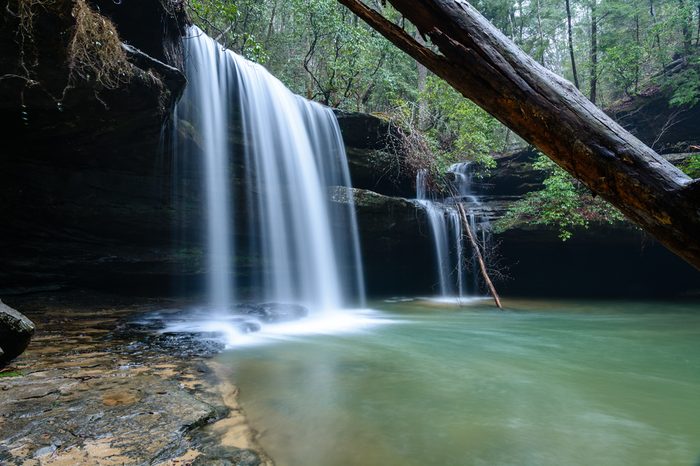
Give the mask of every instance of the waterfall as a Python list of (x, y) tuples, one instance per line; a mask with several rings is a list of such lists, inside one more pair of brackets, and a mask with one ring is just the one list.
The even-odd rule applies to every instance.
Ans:
[(234, 76), (232, 67), (217, 66), (221, 57), (220, 46), (197, 29), (193, 29), (185, 42), (187, 46), (187, 71), (188, 85), (175, 111), (175, 144), (178, 159), (184, 160), (193, 152), (193, 147), (177, 144), (181, 121), (185, 121), (198, 131), (203, 159), (203, 184), (205, 191), (207, 286), (209, 304), (218, 311), (223, 311), (230, 307), (236, 297), (233, 292), (235, 288), (232, 278), (232, 257), (234, 253), (231, 231), (232, 220), (229, 163), (230, 148), (228, 134), (229, 100), (225, 91), (233, 82)]
[[(446, 172), (453, 174), (454, 178), (454, 187), (457, 195), (448, 200), (452, 203), (461, 202), (464, 206), (467, 213), (470, 228), (484, 253), (489, 251), (491, 234), (490, 236), (491, 227), (487, 215), (485, 215), (481, 198), (474, 193), (473, 182), (473, 166), (472, 162), (462, 162), (451, 165)], [(472, 289), (478, 293), (480, 281), (479, 274), (475, 272), (478, 270), (478, 261), (476, 253), (472, 248), (470, 259), (470, 270), (472, 270)]]
[[(453, 187), (455, 195), (439, 200), (433, 199), (427, 185), (428, 175), (427, 170), (418, 170), (416, 181), (417, 200), (425, 209), (431, 230), (436, 259), (436, 265), (440, 296), (444, 298), (451, 297), (464, 297), (470, 294), (475, 295), (479, 293), (480, 283), (476, 253), (470, 246), (471, 253), (468, 259), (465, 256), (465, 249), (463, 225), (455, 204), (459, 202), (463, 204), (467, 213), (470, 228), (475, 235), (481, 234), (479, 241), (483, 249), (488, 248), (490, 226), (487, 219), (482, 213), (483, 208), (480, 198), (474, 194), (472, 185), (473, 175), (470, 161), (451, 165), (448, 170), (454, 177)], [(470, 261), (468, 269), (471, 273), (467, 275), (466, 260)], [(471, 281), (467, 287), (467, 280)]]
[[(244, 293), (247, 300), (303, 304), (313, 312), (328, 312), (364, 303), (364, 287), (354, 206), (333, 207), (329, 201), (329, 187), (351, 189), (344, 145), (333, 110), (295, 95), (263, 68), (227, 50), (193, 26), (185, 39), (188, 85), (177, 109), (177, 131), (182, 132), (185, 124), (191, 125), (198, 138), (198, 149), (203, 160), (203, 181), (205, 190), (207, 279), (210, 305), (225, 308), (244, 298), (241, 293), (243, 276), (249, 289)], [(180, 151), (193, 151), (191, 146)]]
[(462, 246), (463, 242), (462, 226), (457, 210), (452, 206), (430, 199), (427, 183), (427, 170), (418, 170), (416, 181), (417, 200), (425, 209), (432, 234), (433, 243), (435, 250), (437, 274), (439, 281), (439, 292), (441, 297), (464, 296), (463, 276)]

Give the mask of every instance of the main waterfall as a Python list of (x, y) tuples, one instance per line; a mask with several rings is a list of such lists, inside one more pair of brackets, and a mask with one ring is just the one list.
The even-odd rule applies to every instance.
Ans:
[(301, 304), (317, 314), (364, 304), (364, 287), (354, 207), (350, 204), (335, 207), (329, 203), (329, 187), (351, 188), (345, 151), (338, 123), (332, 110), (295, 95), (262, 67), (227, 50), (194, 26), (185, 38), (188, 86), (176, 110), (176, 132), (193, 131), (197, 143), (178, 148), (178, 157), (192, 157), (192, 150), (202, 157), (206, 226), (207, 289), (211, 306), (220, 311), (229, 309), (241, 300)]

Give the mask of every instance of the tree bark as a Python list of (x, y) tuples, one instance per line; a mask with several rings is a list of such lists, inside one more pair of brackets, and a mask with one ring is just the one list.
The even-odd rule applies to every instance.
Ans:
[(431, 39), (439, 53), (420, 45), (402, 29), (357, 0), (339, 0), (400, 48), (451, 84), (455, 88), (538, 148), (594, 192), (618, 207), (625, 215), (650, 233), (670, 249), (700, 270), (700, 180), (693, 181), (616, 123), (581, 94), (572, 84), (541, 66), (524, 53), (466, 2), (454, 0), (390, 0), (394, 7), (417, 26), (420, 32)]
[[(418, 98), (418, 126), (422, 131), (427, 127), (428, 119), (428, 108), (424, 93), (426, 89), (428, 72), (427, 68), (419, 62), (416, 62), (417, 66), (417, 87), (419, 95)], [(420, 45), (425, 45), (419, 32), (417, 30), (414, 37)]]
[(572, 70), (575, 87), (578, 89), (580, 89), (574, 51), (573, 38), (572, 17), (571, 15), (570, 0), (565, 0), (567, 17), (568, 41)]
[(590, 78), (590, 101), (595, 104), (597, 99), (598, 66), (598, 50), (597, 23), (596, 4), (597, 0), (591, 0), (590, 6), (591, 20), (591, 35), (590, 58), (591, 65)]
[(698, 2), (697, 7), (698, 25), (696, 35), (696, 47), (700, 47), (700, 2)]

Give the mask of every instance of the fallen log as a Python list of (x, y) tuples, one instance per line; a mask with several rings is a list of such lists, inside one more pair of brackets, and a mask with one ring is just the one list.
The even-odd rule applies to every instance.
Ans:
[(465, 231), (477, 258), (482, 276), (494, 300), (496, 305), (499, 309), (503, 309), (499, 296), (488, 273), (485, 262), (478, 243), (475, 238), (471, 229), (467, 215), (463, 205), (461, 203), (457, 203), (457, 207), (463, 227)]
[(404, 30), (358, 0), (338, 0), (389, 40), (539, 149), (594, 192), (614, 205), (629, 218), (682, 258), (700, 270), (700, 205), (696, 183), (625, 130), (591, 102), (569, 82), (546, 69), (527, 55), (464, 0), (389, 0), (392, 5), (417, 27), (420, 33), (435, 45), (437, 52), (419, 43)]

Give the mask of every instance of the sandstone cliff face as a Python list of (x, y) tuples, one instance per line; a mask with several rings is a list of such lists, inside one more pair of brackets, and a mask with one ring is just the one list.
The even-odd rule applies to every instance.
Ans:
[(700, 146), (700, 105), (689, 107), (673, 107), (669, 102), (671, 96), (669, 92), (653, 86), (641, 95), (621, 101), (605, 111), (624, 127), (650, 147), (660, 153), (681, 153), (688, 152), (692, 146)]
[[(434, 249), (431, 239), (431, 232), (426, 213), (422, 206), (413, 200), (399, 197), (382, 195), (367, 189), (353, 188), (350, 193), (356, 209), (367, 292), (372, 296), (384, 296), (406, 294), (432, 295), (437, 282), (434, 277), (435, 259)], [(332, 201), (345, 204), (349, 201), (346, 190), (342, 189), (332, 193)]]
[[(592, 225), (575, 233), (572, 239), (564, 242), (559, 239), (556, 229), (539, 225), (525, 225), (494, 236), (498, 260), (496, 286), (503, 295), (520, 296), (659, 297), (694, 295), (700, 294), (700, 276), (697, 271), (639, 230), (631, 226)], [(396, 272), (392, 267), (397, 264), (410, 268), (412, 276), (411, 285), (402, 286), (401, 280), (376, 287), (373, 291), (384, 294), (413, 294), (432, 290), (436, 281), (430, 231), (420, 206), (395, 203), (391, 196), (415, 197), (415, 186), (405, 173), (397, 182), (383, 182), (366, 175), (386, 172), (387, 168), (381, 164), (388, 158), (372, 155), (372, 151), (383, 151), (387, 144), (380, 139), (368, 139), (372, 143), (348, 151), (354, 185), (385, 194), (385, 205), (404, 205), (402, 217), (414, 216), (416, 220), (401, 223), (402, 227), (381, 235), (382, 208), (367, 209), (358, 201), (358, 217), (366, 246), (366, 272), (368, 276), (393, 277)], [(530, 191), (541, 189), (545, 174), (531, 167), (538, 154), (526, 150), (497, 158), (497, 166), (488, 178), (473, 182), (473, 188), (482, 201), (478, 214), (493, 221), (501, 217), (511, 204)], [(381, 244), (399, 244), (403, 235), (413, 239), (418, 251), (410, 265), (402, 253), (392, 255), (388, 246), (381, 262), (376, 258)], [(349, 140), (364, 133), (357, 130), (363, 118), (370, 121), (364, 127), (383, 128), (370, 134), (387, 134), (389, 126), (373, 117), (354, 115), (355, 122), (349, 131), (344, 128), (344, 136)], [(669, 154), (667, 158), (674, 163), (681, 163), (686, 155)], [(680, 132), (674, 137), (687, 137), (692, 133)], [(690, 114), (700, 111), (699, 107), (686, 111)], [(647, 127), (640, 123), (641, 132)]]
[[(645, 233), (631, 224), (606, 225), (593, 223), (588, 229), (578, 228), (571, 239), (562, 241), (556, 228), (543, 225), (525, 225), (494, 235), (493, 242), (498, 260), (495, 266), (500, 272), (496, 284), (499, 291), (507, 296), (614, 297), (661, 297), (694, 295), (700, 292), (700, 275), (695, 269), (666, 249)], [(528, 192), (541, 189), (545, 174), (532, 168), (532, 164), (538, 156), (537, 152), (526, 150), (497, 158), (497, 167), (490, 176), (473, 184), (475, 191), (482, 201), (479, 214), (493, 221), (502, 217), (510, 206)], [(688, 154), (668, 154), (667, 158), (674, 163), (682, 163)]]
[(346, 145), (353, 186), (360, 189), (369, 190), (382, 195), (409, 198), (415, 197), (415, 177), (403, 167), (402, 159), (403, 155), (398, 151), (393, 141), (401, 137), (391, 123), (384, 119), (367, 114), (346, 112), (335, 110)]
[[(54, 2), (32, 4), (31, 19), (19, 15), (19, 2), (12, 0), (0, 14), (0, 122), (5, 147), (0, 158), (0, 208), (4, 215), (0, 227), (0, 292), (6, 292), (113, 281), (121, 275), (129, 276), (135, 271), (156, 272), (155, 264), (168, 260), (166, 238), (170, 237), (171, 210), (167, 203), (169, 178), (158, 155), (163, 124), (185, 83), (184, 76), (173, 65), (156, 60), (134, 48), (121, 49), (121, 43), (110, 42), (109, 55), (103, 58), (118, 62), (116, 75), (100, 79), (88, 70), (75, 71), (71, 42), (81, 30), (80, 20), (86, 15), (101, 27), (87, 36), (96, 44), (101, 33), (111, 42), (115, 36), (113, 25), (80, 2), (58, 0)], [(159, 57), (178, 62), (176, 53)], [(163, 5), (159, 0), (147, 0), (142, 4)], [(102, 54), (99, 44), (92, 52)], [(139, 37), (133, 37), (132, 44), (140, 43)]]
[[(86, 78), (71, 80), (65, 51), (66, 41), (75, 26), (71, 0), (58, 0), (35, 18), (32, 46), (41, 51), (29, 77), (18, 63), (22, 50), (16, 33), (19, 19), (6, 11), (0, 13), (0, 72), (14, 77), (0, 79), (0, 121), (5, 148), (0, 155), (0, 264), (0, 295), (65, 287), (94, 288), (115, 292), (157, 295), (200, 290), (203, 278), (202, 237), (203, 213), (200, 180), (201, 163), (196, 159), (174, 162), (167, 140), (169, 110), (183, 87), (177, 32), (186, 20), (167, 10), (158, 10), (161, 1), (142, 0), (143, 15), (165, 14), (168, 19), (159, 43), (155, 34), (142, 37), (133, 34), (126, 16), (111, 2), (94, 2), (117, 21), (119, 31), (138, 51), (125, 52), (133, 77), (113, 89)], [(409, 199), (415, 197), (414, 177), (398, 169), (397, 156), (386, 141), (392, 126), (376, 116), (337, 113), (349, 155), (368, 289), (373, 295), (432, 294), (436, 281), (431, 235), (423, 210)], [(504, 294), (533, 295), (574, 294), (584, 295), (625, 294), (637, 290), (651, 294), (677, 294), (697, 286), (697, 273), (652, 241), (641, 240), (639, 232), (588, 231), (564, 244), (549, 230), (537, 228), (501, 234), (501, 256), (511, 278), (498, 284)], [(501, 159), (493, 177), (478, 185), (489, 215), (496, 218), (511, 202), (543, 181), (540, 174), (529, 169), (531, 155), (523, 154)], [(621, 289), (617, 277), (633, 270), (630, 288)], [(254, 269), (255, 261), (241, 256), (237, 260)], [(245, 234), (239, 231), (237, 241), (246, 241)], [(196, 142), (196, 134), (187, 135)]]

